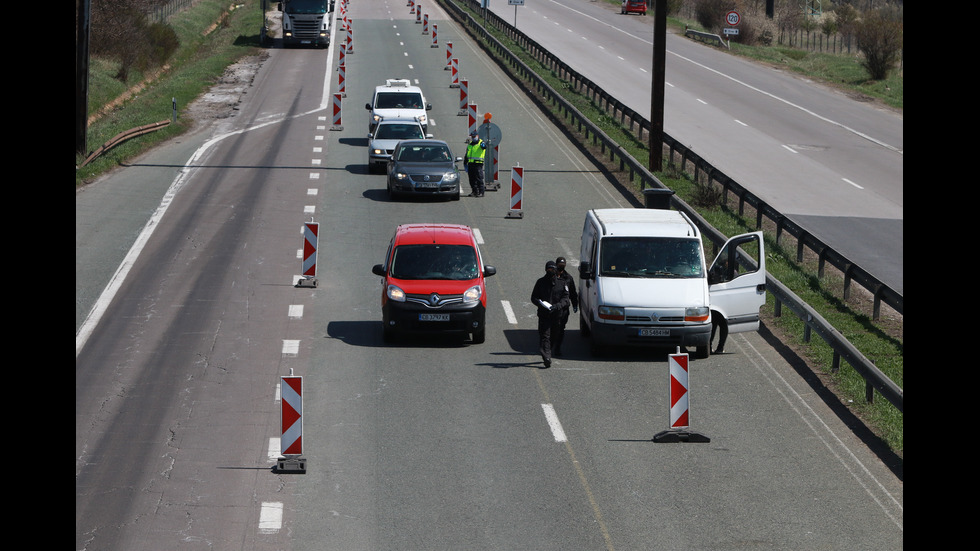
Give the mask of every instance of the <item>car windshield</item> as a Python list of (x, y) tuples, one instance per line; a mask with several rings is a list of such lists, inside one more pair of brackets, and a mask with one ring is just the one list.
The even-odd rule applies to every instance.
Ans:
[(375, 107), (381, 109), (394, 109), (398, 108), (411, 109), (423, 109), (420, 93), (414, 92), (380, 92), (377, 96)]
[(377, 129), (375, 133), (375, 138), (385, 140), (421, 139), (425, 137), (422, 132), (421, 127), (417, 124), (381, 124)]
[(398, 279), (417, 280), (470, 280), (478, 277), (476, 253), (473, 247), (464, 245), (419, 244), (420, 245), (399, 245), (395, 250), (390, 271), (391, 276)]
[(447, 146), (440, 144), (432, 144), (430, 145), (413, 145), (402, 147), (397, 154), (397, 161), (404, 162), (447, 162), (451, 161), (451, 153)]
[(673, 278), (692, 278), (703, 277), (703, 265), (700, 246), (697, 239), (645, 237), (606, 237), (602, 242), (600, 265), (600, 274), (604, 276), (622, 277)]

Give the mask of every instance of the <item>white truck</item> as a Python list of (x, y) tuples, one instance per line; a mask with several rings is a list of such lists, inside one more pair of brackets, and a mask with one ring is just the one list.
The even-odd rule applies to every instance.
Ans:
[[(705, 264), (701, 234), (696, 225), (680, 211), (628, 208), (624, 209), (595, 209), (587, 212), (581, 240), (579, 276), (580, 333), (591, 338), (593, 354), (611, 346), (695, 347), (697, 358), (706, 358), (711, 353), (712, 319), (730, 333), (759, 330), (759, 308), (765, 303), (765, 255), (762, 231), (745, 234), (730, 238), (709, 269)], [(757, 268), (750, 270), (736, 262), (736, 249), (740, 249), (755, 260)]]
[(284, 46), (303, 45), (318, 47), (328, 47), (330, 42), (330, 15), (334, 9), (334, 0), (284, 0), (278, 3), (279, 10), (282, 14), (282, 34)]

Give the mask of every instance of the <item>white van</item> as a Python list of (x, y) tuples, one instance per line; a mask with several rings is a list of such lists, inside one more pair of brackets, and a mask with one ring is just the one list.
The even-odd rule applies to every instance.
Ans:
[[(581, 335), (591, 337), (593, 354), (611, 346), (695, 347), (697, 358), (706, 358), (710, 354), (712, 318), (727, 325), (729, 333), (759, 330), (759, 308), (765, 303), (765, 256), (762, 232), (738, 235), (728, 241), (710, 268), (706, 269), (701, 235), (696, 225), (683, 213), (667, 209), (591, 209), (586, 215), (581, 242), (579, 297)], [(739, 248), (756, 261), (758, 268), (751, 272), (734, 262)]]
[(368, 132), (373, 133), (377, 124), (382, 118), (395, 119), (413, 119), (418, 121), (422, 126), (424, 132), (428, 133), (428, 121), (426, 111), (431, 110), (432, 106), (427, 101), (419, 87), (411, 85), (409, 79), (387, 79), (384, 85), (376, 87), (370, 103), (366, 103), (366, 109), (370, 111)]

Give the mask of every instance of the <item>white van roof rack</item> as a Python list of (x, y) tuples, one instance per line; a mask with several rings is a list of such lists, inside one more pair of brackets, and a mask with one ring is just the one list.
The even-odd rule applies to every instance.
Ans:
[(411, 86), (410, 79), (386, 79), (386, 87), (407, 87)]

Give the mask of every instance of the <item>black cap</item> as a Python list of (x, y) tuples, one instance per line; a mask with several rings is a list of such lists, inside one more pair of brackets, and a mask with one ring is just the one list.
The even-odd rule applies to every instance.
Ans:
[(565, 266), (566, 264), (566, 260), (564, 257), (560, 256), (556, 259), (556, 264), (559, 266)]
[(553, 269), (557, 270), (557, 266), (555, 262), (548, 260), (546, 264), (546, 270)]

